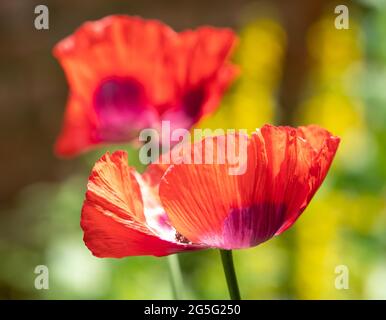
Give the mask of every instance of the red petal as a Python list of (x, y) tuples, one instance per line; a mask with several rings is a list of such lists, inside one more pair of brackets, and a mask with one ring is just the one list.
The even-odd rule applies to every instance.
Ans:
[[(172, 223), (178, 232), (194, 243), (201, 243), (210, 246), (217, 246), (223, 230), (224, 221), (232, 208), (245, 207), (248, 202), (248, 195), (252, 193), (253, 183), (241, 193), (239, 187), (241, 182), (249, 177), (249, 169), (245, 175), (229, 175), (229, 170), (233, 167), (230, 162), (223, 164), (177, 164), (170, 166), (161, 180), (160, 189), (160, 196), (162, 204)], [(235, 142), (231, 143), (222, 137), (210, 137), (194, 145), (199, 148), (197, 153), (203, 155), (206, 149), (205, 156), (213, 152), (214, 156), (214, 163), (219, 163), (220, 155), (214, 147), (218, 143), (225, 146), (227, 150), (239, 144), (241, 140), (247, 144), (247, 136), (234, 136)], [(246, 160), (244, 155), (240, 161)]]
[(81, 226), (84, 232), (84, 241), (93, 254), (99, 257), (113, 257), (117, 258), (135, 255), (150, 255), (161, 256), (189, 249), (187, 246), (167, 241), (161, 239), (148, 228), (146, 224), (140, 187), (135, 177), (135, 170), (128, 166), (126, 152), (118, 151), (111, 155), (107, 153), (96, 163), (90, 176), (85, 201), (82, 209)]
[(95, 205), (91, 202), (85, 201), (82, 211), (82, 220), (81, 225), (84, 232), (84, 241), (86, 245), (95, 256), (103, 258), (104, 257), (119, 258), (129, 256), (139, 256), (146, 255), (163, 256), (189, 249), (190, 248), (163, 240), (154, 235), (149, 232), (142, 231), (133, 226), (127, 221), (119, 219), (101, 207)]
[(181, 84), (187, 84), (192, 87), (199, 86), (203, 82), (217, 75), (221, 68), (228, 68), (230, 65), (227, 60), (236, 44), (237, 39), (235, 33), (230, 29), (219, 29), (211, 27), (202, 27), (196, 30), (191, 30), (185, 31), (180, 34), (182, 45), (183, 54), (174, 56), (179, 60), (180, 66), (176, 71)]
[[(210, 27), (202, 27), (196, 30), (190, 30), (180, 33), (180, 37), (182, 45), (179, 53), (174, 55), (176, 61), (175, 75), (177, 83), (187, 95), (182, 107), (186, 109), (193, 117), (195, 121), (201, 117), (214, 111), (217, 107), (223, 94), (238, 73), (238, 68), (229, 62), (229, 58), (237, 42), (237, 38), (234, 32), (230, 29), (221, 29)], [(191, 102), (193, 106), (188, 106)], [(198, 106), (194, 106), (196, 104), (202, 104)]]
[(169, 166), (169, 164), (165, 164), (159, 163), (160, 164), (153, 163), (149, 164), (142, 176), (147, 183), (151, 186), (154, 187), (158, 187), (159, 184), (163, 175)]
[(285, 230), (292, 225), (302, 212), (324, 179), (336, 151), (340, 139), (317, 127), (298, 128), (265, 126), (249, 139), (247, 155), (247, 172), (242, 175), (229, 175), (229, 164), (202, 165), (198, 164), (180, 164), (171, 166), (166, 172), (161, 181), (160, 190), (161, 201), (174, 227), (191, 241), (221, 248), (230, 249), (254, 246)]
[(165, 49), (169, 49), (167, 44), (176, 41), (176, 34), (167, 26), (156, 20), (145, 20), (140, 18), (116, 15), (106, 17), (100, 20), (85, 23), (74, 33), (57, 44), (54, 49), (54, 54), (60, 61), (66, 73), (71, 89), (83, 92), (86, 97), (92, 95), (92, 89), (96, 87), (102, 79), (114, 76), (119, 77), (136, 76), (137, 81), (143, 80), (147, 84), (152, 83), (151, 88), (164, 95), (172, 84), (168, 81), (170, 72), (166, 73), (165, 60)]
[[(304, 210), (324, 180), (330, 167), (340, 142), (340, 138), (332, 135), (331, 133), (324, 129), (315, 125), (297, 128), (297, 137), (305, 139), (305, 143), (298, 143), (303, 147), (298, 149), (298, 163), (296, 173), (298, 184), (307, 185), (309, 192), (296, 202), (287, 200), (287, 202), (293, 204), (289, 208), (287, 213), (285, 222), (277, 234), (281, 233), (288, 229), (297, 219)], [(298, 197), (296, 184), (289, 187), (292, 193), (288, 191), (287, 198), (292, 199)]]
[(99, 141), (93, 134), (94, 127), (93, 122), (94, 115), (93, 111), (88, 111), (85, 108), (81, 98), (70, 95), (66, 108), (66, 111), (64, 117), (64, 125), (55, 145), (55, 152), (58, 156), (69, 157), (89, 149), (93, 145), (99, 142)]

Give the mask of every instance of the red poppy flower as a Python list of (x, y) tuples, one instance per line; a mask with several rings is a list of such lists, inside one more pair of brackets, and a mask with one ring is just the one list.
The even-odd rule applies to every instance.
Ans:
[[(214, 158), (214, 164), (185, 164), (151, 165), (142, 176), (128, 166), (126, 153), (122, 151), (104, 155), (96, 164), (90, 177), (81, 219), (85, 243), (95, 256), (102, 257), (121, 257), (135, 255), (149, 255), (162, 256), (181, 251), (205, 248), (237, 249), (254, 246), (282, 233), (294, 223), (306, 207), (324, 179), (332, 162), (340, 140), (322, 128), (315, 126), (292, 128), (266, 125), (250, 137), (239, 135), (232, 140), (223, 139), (227, 150), (236, 147), (243, 138), (247, 146), (245, 154), (241, 154), (241, 159), (246, 165), (246, 173), (239, 175), (229, 175), (230, 160), (218, 164), (218, 150)], [(217, 141), (225, 136), (220, 136), (205, 139), (195, 144), (199, 151), (208, 150), (208, 146), (215, 148)]]
[(177, 33), (167, 26), (158, 21), (125, 16), (110, 16), (97, 21), (84, 23), (75, 33), (58, 43), (54, 49), (54, 54), (61, 64), (66, 74), (70, 91), (62, 131), (56, 143), (55, 149), (57, 154), (63, 156), (72, 156), (101, 143), (124, 142), (130, 141), (137, 137), (139, 131), (145, 128), (158, 128), (162, 120), (170, 120), (172, 128), (189, 128), (202, 117), (214, 111), (219, 103), (221, 96), (236, 74), (236, 67), (230, 63), (228, 59), (236, 40), (235, 34), (229, 29), (221, 29), (210, 27), (204, 27)]

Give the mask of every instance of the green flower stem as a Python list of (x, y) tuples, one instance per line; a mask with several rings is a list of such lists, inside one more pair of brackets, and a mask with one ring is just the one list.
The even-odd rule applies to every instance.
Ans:
[(180, 300), (184, 298), (183, 291), (183, 284), (182, 275), (178, 254), (174, 254), (167, 257), (168, 261), (168, 266), (171, 285), (172, 289), (173, 297), (176, 300)]
[(231, 300), (241, 300), (241, 298), (234, 266), (233, 261), (232, 251), (230, 250), (220, 250), (221, 257), (224, 271), (227, 283), (230, 296)]

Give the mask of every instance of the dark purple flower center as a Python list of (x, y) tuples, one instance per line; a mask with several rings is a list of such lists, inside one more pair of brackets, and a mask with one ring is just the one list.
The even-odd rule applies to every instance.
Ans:
[(143, 85), (135, 79), (131, 78), (123, 78), (115, 77), (104, 80), (99, 86), (95, 92), (94, 99), (94, 107), (100, 123), (100, 133), (104, 140), (113, 141), (121, 141), (133, 138), (138, 132), (141, 129), (151, 125), (155, 120), (156, 116), (154, 112), (150, 107), (147, 101)]
[(190, 91), (186, 94), (185, 95), (183, 99), (183, 108), (187, 116), (195, 120), (198, 118), (202, 110), (202, 106), (203, 106), (205, 95), (204, 89), (201, 85), (199, 87)]

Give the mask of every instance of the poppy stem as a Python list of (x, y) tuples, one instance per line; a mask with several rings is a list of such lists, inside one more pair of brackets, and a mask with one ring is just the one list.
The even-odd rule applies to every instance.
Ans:
[(179, 259), (178, 254), (174, 254), (167, 257), (168, 261), (168, 266), (171, 285), (174, 300), (179, 300), (183, 299), (183, 285), (182, 274)]
[(235, 271), (233, 260), (232, 250), (221, 250), (220, 248), (220, 252), (224, 271), (226, 279), (231, 300), (241, 300), (241, 298)]

